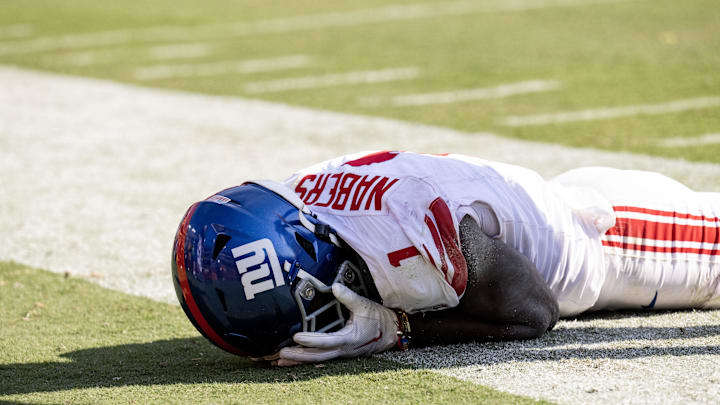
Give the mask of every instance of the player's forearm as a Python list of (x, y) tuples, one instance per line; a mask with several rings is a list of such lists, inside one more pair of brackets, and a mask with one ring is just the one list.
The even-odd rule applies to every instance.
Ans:
[(497, 324), (470, 318), (460, 311), (454, 309), (435, 312), (420, 313), (409, 315), (410, 324), (412, 329), (412, 336), (411, 347), (420, 347), (441, 344), (448, 344), (477, 341), (522, 340), (540, 337), (548, 329), (516, 324)]

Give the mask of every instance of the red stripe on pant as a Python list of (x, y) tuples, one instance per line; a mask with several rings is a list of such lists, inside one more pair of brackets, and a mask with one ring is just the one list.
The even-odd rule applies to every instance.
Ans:
[(667, 241), (682, 241), (695, 242), (716, 243), (720, 243), (720, 228), (709, 226), (700, 226), (671, 223), (656, 222), (638, 219), (626, 218), (617, 218), (616, 224), (606, 232), (606, 235), (610, 235)]
[(676, 212), (668, 211), (657, 210), (639, 207), (625, 206), (614, 206), (613, 209), (617, 212), (631, 212), (655, 215), (659, 216), (686, 219), (702, 220), (712, 222), (717, 222), (720, 226), (720, 218), (714, 217), (708, 217)]
[[(717, 226), (709, 225), (691, 225), (661, 222), (632, 218), (617, 218), (615, 225), (606, 232), (606, 236), (617, 236), (623, 238), (633, 238), (660, 241), (705, 243), (715, 245), (720, 244), (720, 219), (667, 211), (653, 210), (639, 207), (621, 206), (613, 207), (616, 212), (632, 212), (653, 215), (664, 218), (690, 219), (701, 220), (712, 222), (717, 221)], [(627, 250), (666, 253), (689, 253), (709, 255), (713, 256), (720, 255), (720, 248), (714, 246), (710, 248), (701, 248), (670, 246), (653, 246), (641, 243), (631, 243), (625, 240), (619, 242), (602, 239), (603, 246), (617, 247)]]
[(720, 256), (720, 249), (703, 249), (684, 247), (661, 247), (627, 243), (602, 240), (603, 246), (616, 247), (627, 250), (651, 252), (666, 253), (689, 253), (713, 256)]

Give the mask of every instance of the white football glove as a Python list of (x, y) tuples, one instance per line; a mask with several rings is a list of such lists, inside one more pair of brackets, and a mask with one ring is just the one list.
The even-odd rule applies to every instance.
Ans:
[(342, 284), (337, 283), (332, 286), (332, 291), (337, 300), (348, 308), (351, 313), (350, 317), (343, 328), (335, 332), (328, 333), (310, 332), (300, 332), (293, 335), (293, 340), (301, 346), (285, 347), (280, 352), (280, 357), (276, 364), (280, 366), (288, 366), (303, 363), (311, 363), (322, 362), (336, 358), (345, 358), (367, 356), (390, 349), (397, 343), (398, 338), (397, 333), (398, 329), (397, 316), (393, 311), (364, 297), (357, 294)]

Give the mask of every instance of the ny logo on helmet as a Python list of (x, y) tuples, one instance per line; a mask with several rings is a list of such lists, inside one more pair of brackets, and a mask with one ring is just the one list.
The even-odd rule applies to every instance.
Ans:
[[(255, 295), (286, 284), (284, 279), (277, 255), (275, 251), (274, 247), (269, 239), (265, 238), (231, 249), (233, 257), (237, 259), (236, 264), (247, 300), (253, 300)], [(272, 269), (273, 278), (257, 281), (269, 277)]]

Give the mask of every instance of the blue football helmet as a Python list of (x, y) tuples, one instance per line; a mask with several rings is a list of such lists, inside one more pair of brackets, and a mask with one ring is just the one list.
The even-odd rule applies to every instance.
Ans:
[(380, 301), (363, 260), (328, 226), (313, 216), (296, 194), (283, 184), (267, 181), (255, 181), (224, 190), (189, 207), (176, 233), (172, 258), (172, 271), (174, 286), (181, 305), (187, 316), (200, 333), (217, 346), (232, 353), (254, 357), (272, 356), (283, 347), (293, 344), (292, 336), (299, 331), (330, 331), (343, 327), (348, 311), (332, 296), (331, 285), (340, 281), (362, 295)]

